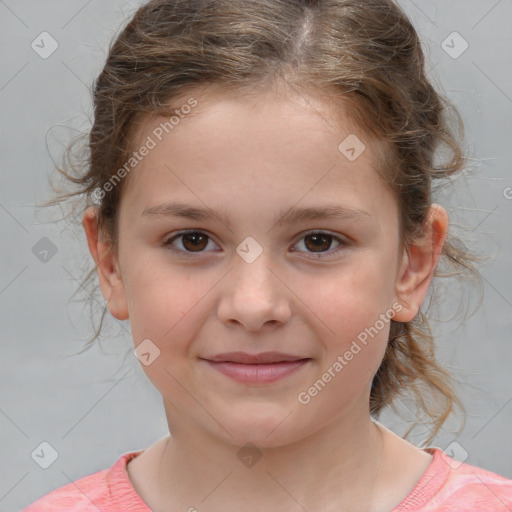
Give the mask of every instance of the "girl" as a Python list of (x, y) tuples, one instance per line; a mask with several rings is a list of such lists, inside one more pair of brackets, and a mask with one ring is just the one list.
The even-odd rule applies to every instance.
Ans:
[[(404, 390), (410, 390), (432, 419), (431, 440), (457, 403), (447, 375), (435, 361), (426, 317), (420, 310), (439, 265), (475, 272), (470, 257), (448, 233), (448, 217), (443, 207), (432, 202), (432, 186), (462, 170), (461, 150), (447, 123), (445, 105), (425, 76), (423, 54), (414, 28), (393, 0), (294, 0), (228, 1), (154, 0), (142, 6), (114, 42), (94, 89), (95, 117), (89, 140), (90, 157), (86, 174), (70, 177), (87, 199), (82, 222), (109, 312), (118, 320), (129, 319), (136, 354), (145, 373), (163, 397), (170, 435), (143, 451), (126, 453), (111, 467), (56, 490), (32, 504), (25, 511), (264, 511), (512, 511), (512, 480), (456, 461), (437, 447), (419, 448), (394, 434), (375, 419)], [(451, 157), (443, 165), (435, 164), (439, 149), (451, 149)]]

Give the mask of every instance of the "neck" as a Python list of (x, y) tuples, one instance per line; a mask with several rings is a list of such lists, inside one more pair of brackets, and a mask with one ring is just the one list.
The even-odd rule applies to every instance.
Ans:
[[(328, 510), (335, 504), (341, 504), (349, 510), (367, 511), (371, 509), (372, 492), (376, 483), (383, 456), (383, 432), (367, 414), (361, 414), (359, 421), (339, 419), (298, 442), (271, 448), (246, 448), (226, 442), (190, 423), (169, 421), (174, 427), (162, 450), (158, 472), (158, 494), (162, 496), (162, 503), (173, 503), (183, 507), (188, 503), (206, 510), (259, 510), (270, 507), (274, 510), (286, 510), (299, 505), (308, 510)], [(262, 507), (262, 500), (269, 507)], [(172, 484), (179, 481), (179, 487)]]

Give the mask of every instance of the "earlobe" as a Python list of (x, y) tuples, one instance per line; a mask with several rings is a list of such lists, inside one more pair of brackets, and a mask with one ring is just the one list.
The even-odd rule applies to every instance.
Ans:
[(124, 287), (117, 259), (111, 243), (107, 241), (102, 232), (98, 228), (98, 224), (97, 215), (98, 207), (92, 206), (86, 209), (83, 215), (82, 222), (83, 227), (86, 234), (89, 250), (95, 262), (99, 280), (100, 287), (104, 297), (108, 300), (108, 307), (112, 315), (119, 320), (124, 320), (128, 318), (128, 313), (127, 304)]
[(448, 217), (446, 211), (441, 206), (433, 204), (430, 208), (421, 234), (414, 243), (404, 250), (402, 261), (397, 277), (395, 289), (396, 300), (402, 305), (402, 310), (395, 315), (395, 320), (401, 322), (408, 322), (415, 318), (426, 296), (445, 243), (448, 227)]

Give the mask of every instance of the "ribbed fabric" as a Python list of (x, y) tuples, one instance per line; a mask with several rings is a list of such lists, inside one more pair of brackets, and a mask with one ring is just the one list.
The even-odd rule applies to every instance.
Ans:
[(151, 510), (134, 489), (129, 478), (126, 468), (127, 463), (143, 451), (124, 453), (110, 469), (106, 469), (84, 477), (53, 491), (34, 502), (33, 504), (22, 510), (22, 512), (134, 512), (151, 512)]
[[(512, 480), (468, 464), (459, 465), (439, 448), (429, 448), (424, 450), (433, 455), (433, 459), (426, 471), (411, 491), (391, 512), (512, 512)], [(126, 468), (127, 463), (143, 451), (123, 454), (112, 467), (84, 477), (49, 493), (26, 508), (21, 512), (99, 512), (151, 512), (151, 510), (137, 493), (130, 482)]]

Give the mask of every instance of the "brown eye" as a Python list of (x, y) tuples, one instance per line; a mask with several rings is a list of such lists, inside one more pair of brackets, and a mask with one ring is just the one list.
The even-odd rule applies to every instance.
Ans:
[[(325, 232), (310, 232), (303, 237), (296, 246), (304, 245), (305, 251), (301, 248), (299, 252), (305, 252), (310, 255), (309, 258), (319, 259), (328, 257), (337, 253), (349, 244), (339, 237), (330, 234)], [(333, 249), (331, 249), (333, 241), (334, 241), (339, 245)], [(297, 251), (296, 247), (293, 251)]]
[(319, 234), (311, 234), (303, 238), (307, 241), (309, 240), (312, 243), (305, 243), (306, 247), (314, 252), (322, 252), (329, 249), (332, 243), (333, 236), (321, 233)]
[[(180, 233), (164, 242), (163, 246), (168, 246), (172, 249), (182, 253), (199, 253), (204, 252), (211, 238), (206, 234), (200, 231), (189, 231)], [(179, 241), (181, 238), (181, 247), (175, 244), (174, 241)]]
[(188, 250), (193, 251), (198, 250), (202, 250), (206, 247), (208, 238), (207, 235), (197, 232), (192, 233), (183, 235), (183, 246)]

